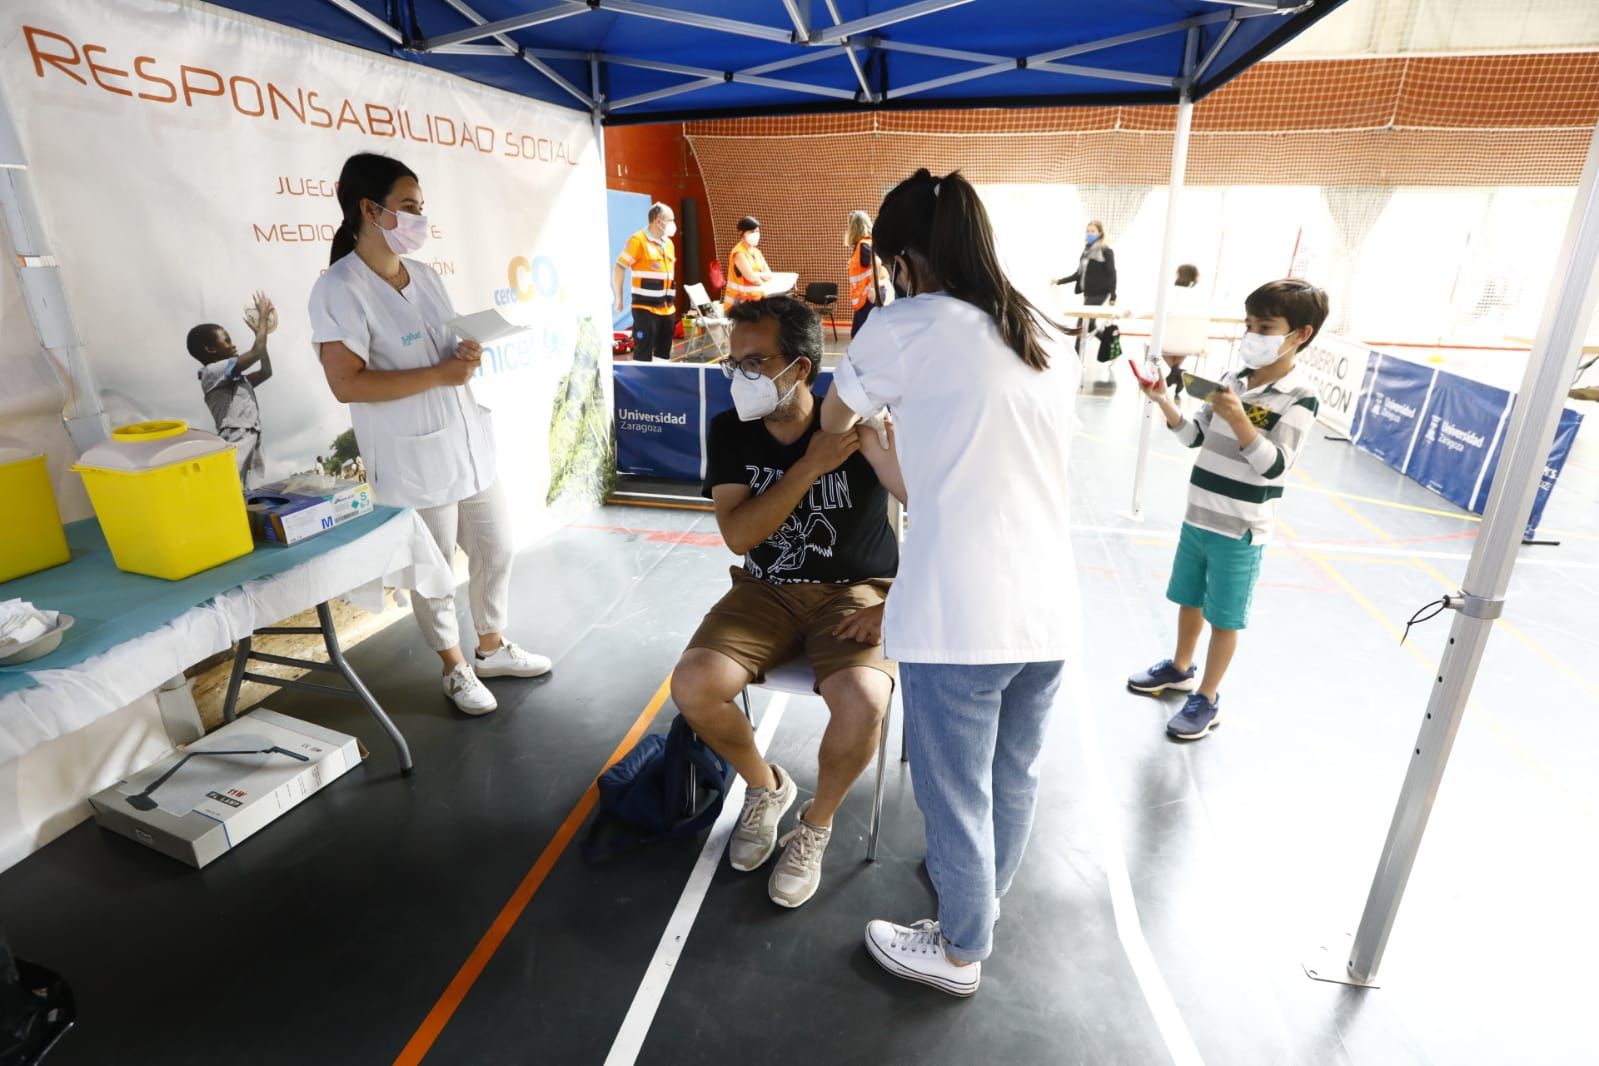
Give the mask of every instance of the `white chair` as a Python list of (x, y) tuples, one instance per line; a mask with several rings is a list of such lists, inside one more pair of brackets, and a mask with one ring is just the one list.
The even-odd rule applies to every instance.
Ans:
[[(713, 302), (702, 284), (692, 283), (684, 285), (684, 291), (690, 302), (690, 313), (701, 326), (699, 337), (685, 348), (682, 358), (686, 361), (701, 362), (726, 358), (730, 352), (730, 322), (725, 315), (720, 304)], [(708, 360), (705, 356), (707, 343), (713, 353)]]
[(1202, 356), (1207, 346), (1210, 322), (1208, 316), (1168, 314), (1165, 319), (1162, 341), (1162, 355), (1177, 357)]
[[(868, 862), (875, 861), (881, 826), (882, 805), (890, 727), (896, 705), (901, 703), (898, 684), (896, 682), (881, 726), (877, 759), (877, 768), (866, 858)], [(815, 677), (807, 661), (801, 656), (780, 664), (767, 672), (765, 678), (752, 686), (795, 695), (808, 696), (816, 694)], [(902, 540), (906, 513), (897, 499), (889, 495), (888, 520), (897, 540)], [(902, 727), (901, 744), (901, 763), (908, 763), (909, 759), (906, 733), (901, 706)], [(740, 694), (746, 718), (752, 720), (748, 685)]]

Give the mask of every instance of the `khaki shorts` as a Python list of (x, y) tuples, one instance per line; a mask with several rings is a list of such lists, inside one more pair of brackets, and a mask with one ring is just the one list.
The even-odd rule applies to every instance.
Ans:
[(811, 664), (818, 685), (832, 674), (852, 667), (869, 667), (897, 679), (896, 664), (884, 658), (881, 645), (870, 645), (832, 635), (832, 630), (852, 612), (884, 604), (890, 583), (887, 579), (848, 585), (816, 584), (773, 585), (756, 578), (737, 566), (731, 568), (732, 587), (705, 617), (687, 648), (720, 652), (751, 672), (757, 682), (764, 680), (765, 671), (804, 654)]

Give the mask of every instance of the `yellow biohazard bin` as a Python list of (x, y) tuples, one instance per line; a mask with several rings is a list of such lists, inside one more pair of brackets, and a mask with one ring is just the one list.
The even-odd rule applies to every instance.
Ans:
[(0, 583), (68, 562), (70, 554), (51, 483), (46, 457), (34, 447), (14, 438), (0, 436), (0, 500), (4, 500), (7, 514), (0, 522)]
[(233, 446), (214, 434), (190, 429), (183, 420), (142, 422), (113, 430), (112, 438), (85, 451), (74, 469), (80, 472), (116, 565), (122, 570), (175, 581), (249, 553), (253, 547)]

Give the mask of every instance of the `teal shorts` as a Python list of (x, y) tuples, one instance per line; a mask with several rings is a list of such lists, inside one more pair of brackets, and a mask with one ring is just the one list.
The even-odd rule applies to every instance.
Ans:
[(1241, 630), (1246, 628), (1254, 589), (1260, 571), (1263, 547), (1253, 543), (1249, 532), (1240, 540), (1183, 523), (1167, 591), (1167, 598), (1183, 607), (1202, 608), (1205, 620), (1218, 629)]

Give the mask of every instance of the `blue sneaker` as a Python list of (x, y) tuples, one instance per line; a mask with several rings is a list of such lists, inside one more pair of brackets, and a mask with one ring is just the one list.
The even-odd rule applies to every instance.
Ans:
[(1167, 732), (1170, 737), (1180, 740), (1192, 740), (1204, 738), (1219, 724), (1219, 693), (1214, 702), (1207, 699), (1201, 694), (1195, 693), (1188, 696), (1181, 711), (1168, 722)]
[(1185, 671), (1178, 670), (1171, 659), (1166, 659), (1143, 671), (1130, 676), (1127, 681), (1128, 687), (1135, 691), (1157, 696), (1168, 689), (1177, 692), (1192, 692), (1198, 686), (1197, 666), (1192, 665)]

